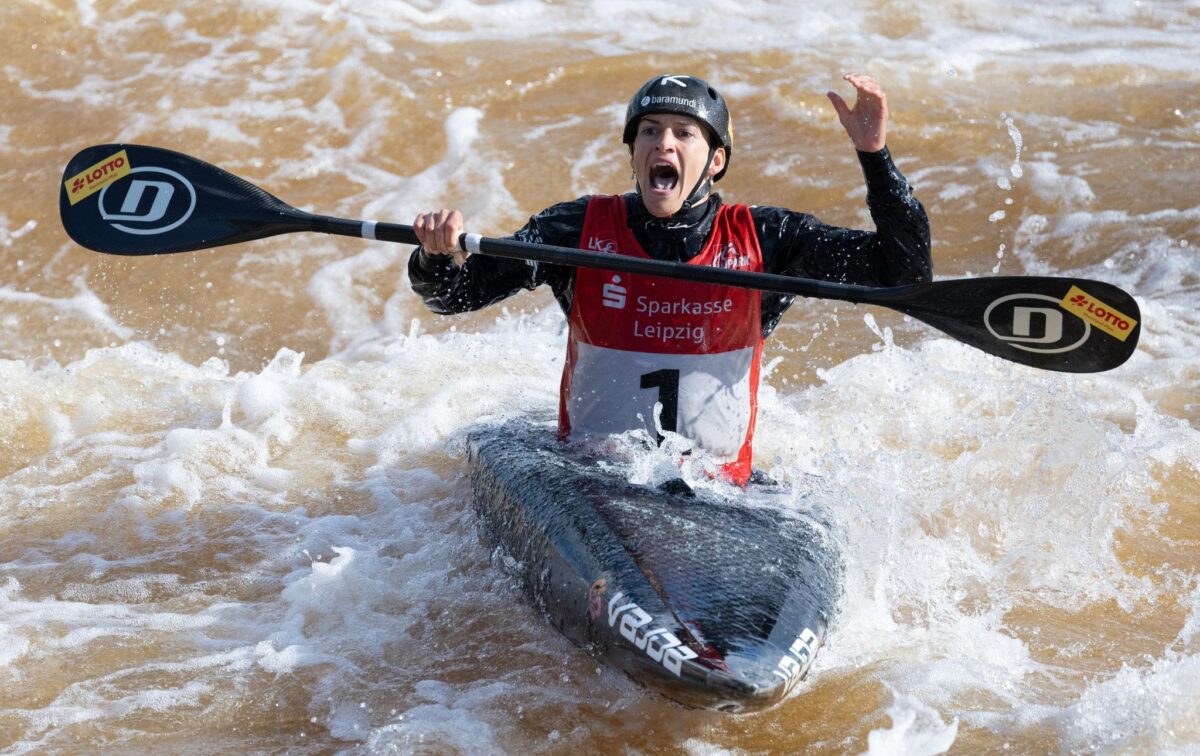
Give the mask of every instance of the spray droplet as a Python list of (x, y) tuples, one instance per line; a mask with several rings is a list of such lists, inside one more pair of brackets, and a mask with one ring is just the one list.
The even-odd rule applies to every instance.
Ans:
[(1011, 175), (1015, 178), (1019, 178), (1023, 176), (1023, 170), (1020, 163), (1023, 141), (1021, 133), (1016, 127), (1013, 118), (1002, 115), (1010, 137), (1014, 143), (1015, 153), (1014, 160), (1010, 168)]

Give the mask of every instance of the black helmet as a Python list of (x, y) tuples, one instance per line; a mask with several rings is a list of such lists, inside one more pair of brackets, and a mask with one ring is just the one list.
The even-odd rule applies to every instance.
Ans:
[(714, 138), (726, 151), (726, 162), (721, 171), (713, 179), (718, 181), (724, 174), (728, 167), (732, 149), (732, 130), (727, 106), (722, 96), (705, 81), (697, 77), (682, 75), (661, 75), (648, 80), (631, 99), (627, 108), (623, 139), (624, 144), (632, 144), (636, 138), (638, 122), (643, 116), (660, 113), (671, 113), (689, 116), (705, 124), (711, 133), (710, 143)]

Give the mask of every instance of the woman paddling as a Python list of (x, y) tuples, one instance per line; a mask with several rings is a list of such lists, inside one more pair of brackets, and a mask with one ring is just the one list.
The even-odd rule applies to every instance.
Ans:
[[(677, 433), (716, 461), (727, 478), (740, 485), (749, 480), (762, 343), (792, 302), (793, 296), (640, 275), (468, 255), (457, 246), (466, 224), (459, 210), (420, 213), (412, 225), (421, 243), (409, 259), (411, 285), (434, 313), (445, 314), (477, 310), (523, 290), (549, 284), (569, 323), (568, 344), (560, 395), (559, 425), (563, 437), (597, 436), (641, 429), (658, 438), (663, 430)], [(623, 138), (630, 151), (635, 191), (615, 196), (586, 196), (542, 210), (512, 237), (519, 240), (617, 254), (871, 286), (890, 286), (931, 280), (930, 234), (926, 213), (886, 150), (887, 97), (870, 76), (845, 75), (858, 94), (852, 108), (835, 92), (827, 94), (858, 153), (867, 185), (867, 203), (877, 230), (873, 232), (828, 226), (810, 215), (776, 207), (727, 205), (712, 190), (729, 167), (733, 144), (728, 108), (722, 96), (702, 78), (665, 74), (648, 80), (628, 103)]]

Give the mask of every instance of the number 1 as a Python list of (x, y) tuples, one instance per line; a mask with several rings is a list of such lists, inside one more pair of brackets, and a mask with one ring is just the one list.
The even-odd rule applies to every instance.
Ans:
[[(659, 392), (658, 401), (663, 405), (659, 421), (663, 431), (677, 432), (677, 422), (679, 383), (679, 369), (664, 369), (643, 375), (640, 379), (640, 385), (641, 389), (658, 388)], [(664, 438), (659, 433), (657, 440), (660, 444)]]

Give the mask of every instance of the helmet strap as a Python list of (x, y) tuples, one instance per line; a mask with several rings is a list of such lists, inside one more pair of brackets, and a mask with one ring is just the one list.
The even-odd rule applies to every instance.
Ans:
[(702, 200), (710, 193), (712, 185), (712, 180), (708, 173), (717, 149), (719, 149), (715, 146), (710, 146), (708, 157), (700, 178), (682, 205), (679, 212), (685, 212), (690, 210)]

